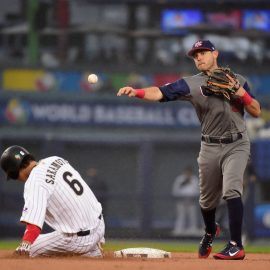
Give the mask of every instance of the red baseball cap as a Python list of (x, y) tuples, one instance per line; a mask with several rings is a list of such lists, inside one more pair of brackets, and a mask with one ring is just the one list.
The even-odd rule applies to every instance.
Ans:
[(196, 42), (195, 42), (192, 47), (192, 49), (188, 52), (188, 56), (192, 57), (197, 50), (205, 50), (214, 51), (216, 50), (214, 45), (213, 44), (213, 43), (208, 40), (200, 40)]

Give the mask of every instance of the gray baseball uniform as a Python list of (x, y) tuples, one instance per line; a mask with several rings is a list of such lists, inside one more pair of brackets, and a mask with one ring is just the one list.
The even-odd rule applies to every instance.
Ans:
[[(164, 96), (162, 100), (164, 102), (176, 100), (186, 100), (192, 103), (195, 109), (201, 124), (202, 136), (201, 148), (198, 159), (200, 183), (200, 204), (202, 209), (209, 210), (214, 208), (219, 204), (221, 196), (225, 199), (231, 199), (241, 196), (243, 187), (243, 176), (250, 153), (250, 143), (248, 138), (244, 118), (244, 107), (240, 99), (234, 97), (230, 102), (224, 101), (223, 97), (211, 96), (204, 96), (200, 88), (201, 85), (206, 85), (207, 75), (201, 72), (199, 74), (181, 79), (161, 87), (160, 89)], [(249, 87), (247, 82), (241, 75), (237, 75), (238, 80), (247, 92), (250, 93)]]

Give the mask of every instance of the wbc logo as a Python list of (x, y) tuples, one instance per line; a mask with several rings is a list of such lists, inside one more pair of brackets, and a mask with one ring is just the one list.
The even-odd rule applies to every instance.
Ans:
[(196, 47), (201, 47), (202, 45), (202, 41), (197, 41), (194, 45), (194, 47), (198, 48)]

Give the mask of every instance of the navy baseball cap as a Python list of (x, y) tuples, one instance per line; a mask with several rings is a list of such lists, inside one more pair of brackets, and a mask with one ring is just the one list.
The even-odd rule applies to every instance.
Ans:
[(192, 57), (194, 53), (198, 50), (205, 50), (214, 51), (216, 50), (214, 45), (208, 40), (200, 40), (196, 42), (195, 42), (193, 46), (192, 45), (192, 49), (188, 52), (188, 56)]

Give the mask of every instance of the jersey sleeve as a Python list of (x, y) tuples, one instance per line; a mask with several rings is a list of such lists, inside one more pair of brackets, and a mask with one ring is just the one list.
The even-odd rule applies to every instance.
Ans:
[(24, 196), (25, 202), (22, 214), (20, 221), (23, 222), (33, 224), (41, 228), (42, 229), (44, 222), (46, 213), (47, 203), (49, 195), (49, 191), (37, 180), (38, 181), (31, 181), (31, 183), (26, 183), (28, 184), (25, 188)]
[(172, 83), (170, 83), (160, 87), (159, 88), (163, 95), (163, 100), (162, 98), (161, 102), (168, 101), (172, 101), (178, 99), (186, 99), (190, 94), (190, 89), (187, 83), (183, 78)]

